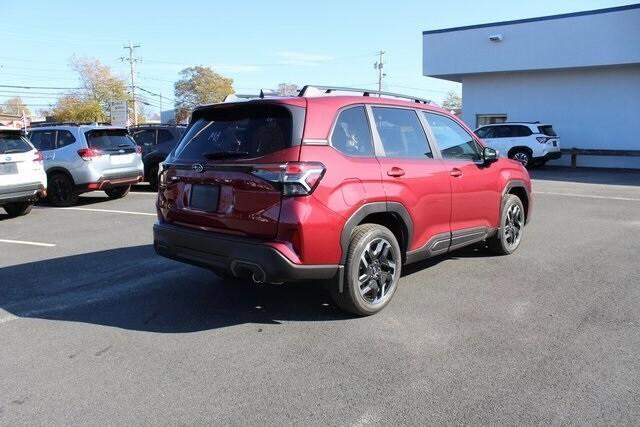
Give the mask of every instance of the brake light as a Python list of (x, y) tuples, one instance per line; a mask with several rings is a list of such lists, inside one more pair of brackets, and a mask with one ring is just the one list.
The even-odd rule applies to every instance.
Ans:
[(36, 162), (42, 162), (44, 159), (44, 157), (42, 153), (38, 151), (36, 151), (35, 153), (34, 151), (34, 156), (33, 161)]
[(136, 145), (135, 149), (137, 154), (142, 154), (142, 147), (137, 145)]
[(322, 178), (326, 170), (325, 166), (321, 163), (317, 162), (288, 162), (281, 164), (270, 164), (257, 166), (250, 172), (254, 175), (279, 186), (283, 196), (305, 196), (311, 194), (315, 189)]
[(537, 141), (540, 143), (545, 143), (550, 139), (552, 138), (544, 137), (536, 137)]
[(77, 151), (78, 154), (83, 160), (88, 161), (92, 160), (93, 158), (101, 156), (103, 153), (101, 150), (92, 148), (84, 148)]

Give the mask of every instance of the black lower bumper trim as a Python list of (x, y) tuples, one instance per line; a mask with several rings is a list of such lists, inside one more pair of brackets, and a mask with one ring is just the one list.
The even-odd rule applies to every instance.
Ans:
[(155, 223), (154, 228), (154, 248), (159, 255), (186, 263), (227, 273), (237, 277), (253, 277), (256, 281), (273, 283), (332, 278), (339, 269), (339, 265), (306, 265), (294, 264), (281, 253), (274, 248), (257, 241), (245, 238), (195, 230), (163, 223)]
[(33, 201), (37, 201), (40, 195), (44, 193), (44, 186), (40, 183), (32, 183), (2, 188), (0, 190), (0, 201), (4, 203), (10, 202)]

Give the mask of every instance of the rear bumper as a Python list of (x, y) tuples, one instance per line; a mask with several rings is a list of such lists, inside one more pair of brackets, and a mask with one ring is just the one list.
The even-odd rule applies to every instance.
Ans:
[(86, 184), (86, 190), (100, 190), (112, 187), (131, 185), (135, 185), (143, 180), (143, 175), (135, 175), (133, 176), (115, 177), (101, 178), (99, 181)]
[(294, 264), (279, 251), (267, 243), (246, 238), (190, 229), (163, 223), (156, 223), (153, 228), (154, 234), (154, 246), (156, 253), (162, 256), (190, 264), (226, 273), (236, 277), (250, 277), (259, 282), (267, 282), (274, 283), (333, 278), (339, 269), (339, 265), (308, 265)]
[(32, 183), (0, 187), (0, 203), (5, 203), (29, 201), (35, 202), (40, 198), (46, 195), (45, 187), (40, 181)]

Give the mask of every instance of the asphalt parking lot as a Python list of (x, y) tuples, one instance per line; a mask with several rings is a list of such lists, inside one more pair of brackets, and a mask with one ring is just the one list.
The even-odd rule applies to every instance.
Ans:
[(392, 303), (381, 314), (366, 318), (349, 318), (333, 307), (324, 292), (312, 284), (274, 286), (247, 284), (234, 287), (206, 271), (158, 257), (151, 246), (154, 196), (141, 186), (123, 200), (110, 201), (100, 192), (82, 196), (80, 205), (71, 209), (39, 207), (26, 217), (10, 219), (0, 214), (0, 424), (268, 424), (358, 425), (371, 424), (640, 424), (640, 173), (547, 168), (534, 173), (534, 216), (516, 255), (496, 258), (481, 248), (467, 249), (408, 268)]

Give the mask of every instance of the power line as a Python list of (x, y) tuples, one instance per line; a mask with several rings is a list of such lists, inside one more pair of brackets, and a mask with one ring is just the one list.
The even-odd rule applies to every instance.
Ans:
[(1, 85), (0, 83), (0, 87), (10, 88), (21, 89), (28, 89), (26, 90), (35, 89), (41, 89), (62, 90), (83, 90), (87, 88), (82, 87), (62, 87), (40, 86), (34, 86), (6, 85)]

